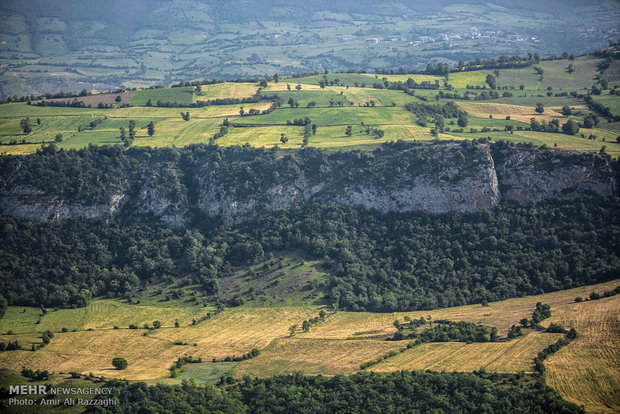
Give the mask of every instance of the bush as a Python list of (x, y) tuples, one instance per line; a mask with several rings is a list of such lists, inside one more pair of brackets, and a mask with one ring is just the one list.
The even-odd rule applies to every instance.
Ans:
[(120, 357), (116, 357), (112, 360), (112, 364), (116, 369), (121, 370), (127, 369), (126, 368), (128, 364), (126, 360), (124, 358)]

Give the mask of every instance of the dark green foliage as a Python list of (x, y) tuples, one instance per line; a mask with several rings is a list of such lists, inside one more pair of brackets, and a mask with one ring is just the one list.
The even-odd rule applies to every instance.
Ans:
[(30, 119), (29, 118), (25, 118), (20, 121), (20, 125), (22, 129), (25, 134), (30, 134), (32, 131), (32, 127), (30, 123)]
[[(192, 356), (185, 356), (183, 357), (179, 357), (175, 363), (170, 367), (171, 374), (170, 375), (171, 378), (175, 378), (177, 376), (178, 372), (185, 364), (192, 363), (201, 363), (203, 362), (202, 358), (195, 358)], [(186, 345), (188, 344), (180, 341), (178, 341), (173, 344), (178, 345)]]
[(14, 341), (11, 341), (7, 342), (1, 341), (0, 344), (0, 351), (5, 351), (18, 350), (23, 349), (17, 340)]
[(572, 115), (572, 110), (569, 105), (564, 105), (566, 106), (563, 106), (561, 111), (564, 116), (568, 116)]
[(492, 89), (496, 89), (496, 77), (490, 74), (488, 74), (486, 78), (486, 82), (489, 86)]
[(44, 345), (45, 345), (49, 344), (51, 340), (54, 336), (54, 333), (49, 330), (44, 331), (41, 338)]
[(428, 328), (420, 332), (415, 331), (417, 327), (426, 323), (422, 320), (413, 320), (412, 322), (395, 325), (398, 330), (390, 340), (416, 339), (422, 343), (435, 342), (448, 342), (452, 341), (459, 342), (488, 342), (492, 331), (487, 327), (469, 322), (457, 322), (446, 320), (437, 320), (433, 321), (434, 326)]
[(105, 385), (113, 389), (113, 395), (118, 401), (117, 405), (105, 407), (89, 407), (85, 412), (94, 413), (195, 413), (211, 414), (222, 413), (239, 414), (248, 412), (246, 408), (233, 394), (229, 396), (226, 392), (218, 390), (211, 384), (200, 386), (191, 385), (185, 382), (180, 386), (159, 385), (153, 386), (148, 386), (144, 383), (130, 383), (122, 381), (114, 380)]
[(8, 304), (5, 298), (1, 295), (0, 296), (0, 318), (1, 320), (6, 311)]
[[(394, 214), (331, 205), (318, 196), (313, 201), (284, 210), (270, 211), (229, 229), (217, 221), (194, 212), (185, 229), (170, 229), (149, 216), (139, 216), (129, 206), (107, 222), (69, 220), (62, 223), (40, 223), (0, 216), (0, 290), (10, 304), (41, 305), (52, 307), (84, 306), (94, 296), (125, 297), (143, 283), (186, 277), (212, 300), (219, 294), (218, 278), (238, 266), (256, 262), (272, 251), (295, 250), (310, 258), (322, 260), (324, 270), (333, 276), (329, 283), (328, 299), (334, 307), (356, 311), (386, 311), (424, 309), (479, 303), (585, 285), (615, 278), (620, 268), (618, 254), (620, 250), (618, 198), (550, 202), (524, 207), (508, 204), (475, 213), (426, 214), (417, 212)], [(195, 199), (200, 188), (194, 177), (209, 174), (235, 199), (253, 197), (276, 185), (302, 180), (312, 183), (336, 182), (343, 186), (361, 183), (396, 190), (407, 184), (402, 171), (414, 176), (421, 173), (436, 175), (444, 173), (431, 145), (418, 147), (397, 142), (372, 152), (351, 151), (330, 154), (310, 148), (287, 155), (276, 151), (198, 146), (180, 150), (173, 149), (151, 150), (138, 148), (92, 147), (79, 151), (58, 151), (49, 147), (29, 157), (0, 156), (0, 189), (16, 185), (29, 185), (74, 204), (106, 203), (116, 193), (136, 197), (147, 183), (172, 200)], [(477, 145), (463, 144), (445, 152), (443, 162), (466, 166), (477, 162), (483, 154)], [(466, 178), (471, 172), (465, 168), (450, 179)], [(498, 163), (503, 151), (495, 151)], [(574, 155), (588, 160), (591, 155)]]
[[(369, 367), (377, 364), (386, 359), (396, 356), (399, 352), (393, 350), (385, 354), (376, 358), (376, 359), (366, 362), (360, 365), (360, 369), (364, 370), (365, 369)], [(405, 348), (400, 351), (401, 352), (403, 352), (408, 349), (411, 349), (413, 346), (409, 346), (410, 344)], [(420, 341), (416, 340), (414, 347), (416, 345), (417, 345), (421, 343)]]
[(521, 326), (512, 325), (508, 332), (507, 337), (510, 339), (512, 339), (523, 335), (522, 328)]
[(571, 119), (564, 124), (562, 126), (562, 130), (565, 134), (570, 135), (576, 135), (579, 131), (579, 127), (578, 123)]
[(564, 328), (562, 324), (551, 323), (547, 329), (546, 328), (546, 332), (553, 333), (567, 333), (568, 331)]
[(563, 347), (569, 344), (578, 336), (577, 332), (573, 327), (564, 337), (560, 339), (555, 343), (548, 346), (540, 352), (534, 359), (534, 367), (541, 375), (545, 375), (546, 368), (544, 365), (544, 360), (550, 355), (554, 354)]
[(253, 348), (252, 350), (247, 353), (242, 355), (243, 356), (226, 356), (223, 360), (219, 361), (215, 358), (213, 358), (213, 362), (233, 362), (243, 361), (254, 358), (260, 355), (260, 350), (256, 348)]
[(475, 373), (444, 373), (399, 371), (392, 374), (360, 373), (347, 377), (339, 375), (332, 377), (312, 377), (299, 374), (258, 379), (246, 378), (238, 384), (227, 386), (235, 381), (229, 378), (222, 382), (222, 387), (218, 389), (211, 385), (197, 387), (186, 383), (180, 386), (157, 385), (149, 387), (142, 383), (131, 383), (114, 380), (105, 385), (113, 389), (112, 396), (118, 399), (118, 404), (105, 407), (88, 407), (87, 412), (111, 413), (158, 412), (185, 413), (193, 412), (210, 413), (218, 412), (237, 413), (431, 413), (438, 412), (541, 413), (583, 413), (582, 409), (573, 404), (563, 401), (552, 389), (528, 376)]
[(46, 370), (39, 370), (33, 371), (32, 369), (24, 368), (21, 370), (21, 374), (25, 377), (30, 378), (36, 381), (41, 381), (50, 379), (49, 378), (49, 372)]
[(461, 127), (466, 127), (468, 124), (468, 120), (467, 116), (463, 113), (459, 115), (458, 120), (458, 125)]
[[(591, 300), (598, 300), (598, 299), (610, 297), (615, 295), (620, 294), (620, 286), (618, 286), (612, 290), (605, 291), (602, 295), (596, 292), (591, 292), (589, 296), (587, 297)], [(582, 302), (584, 298), (580, 297), (576, 297), (574, 302)]]
[(426, 104), (416, 103), (410, 103), (405, 105), (405, 108), (411, 112), (415, 113), (419, 117), (435, 117), (439, 115), (443, 116), (445, 118), (457, 118), (461, 116), (465, 116), (468, 115), (453, 102), (450, 101), (443, 105)]
[(490, 333), (489, 328), (469, 322), (438, 321), (434, 321), (435, 326), (425, 330), (419, 334), (419, 339), (423, 342), (447, 342), (451, 341), (464, 342), (488, 342)]
[(544, 113), (544, 107), (542, 103), (537, 103), (535, 109), (536, 112), (540, 114)]
[(546, 304), (542, 304), (541, 302), (538, 302), (532, 316), (532, 320), (534, 324), (538, 324), (543, 320), (548, 318), (552, 315), (551, 314), (550, 306)]
[(112, 365), (118, 370), (125, 370), (128, 364), (126, 360), (124, 358), (120, 357), (114, 357), (112, 361)]

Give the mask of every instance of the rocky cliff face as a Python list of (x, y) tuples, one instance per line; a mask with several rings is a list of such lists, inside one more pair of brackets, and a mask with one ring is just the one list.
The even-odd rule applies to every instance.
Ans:
[[(315, 168), (316, 158), (305, 158), (291, 166), (291, 160), (273, 157), (267, 167), (257, 162), (262, 154), (245, 153), (242, 162), (233, 155), (214, 163), (210, 154), (191, 158), (195, 164), (188, 165), (178, 157), (160, 164), (149, 161), (139, 167), (150, 171), (133, 172), (135, 164), (120, 170), (119, 184), (96, 203), (90, 202), (86, 195), (74, 191), (70, 197), (37, 187), (36, 178), (24, 173), (21, 167), (29, 159), (25, 158), (14, 167), (3, 167), (0, 185), (0, 212), (5, 215), (40, 221), (60, 221), (73, 218), (104, 219), (117, 215), (141, 215), (155, 217), (172, 227), (184, 227), (195, 210), (212, 217), (218, 217), (231, 226), (266, 210), (284, 208), (313, 199), (336, 205), (359, 206), (384, 212), (426, 211), (431, 213), (469, 212), (492, 207), (504, 200), (515, 201), (524, 205), (549, 199), (565, 200), (584, 197), (612, 195), (617, 188), (612, 169), (606, 159), (592, 154), (577, 154), (564, 151), (505, 148), (491, 149), (488, 145), (470, 146), (444, 144), (427, 147), (409, 147), (393, 149), (387, 154), (383, 151), (362, 157), (358, 154), (321, 155), (321, 168)], [(286, 170), (282, 177), (276, 172)], [(237, 170), (229, 168), (237, 164)]]
[(453, 155), (459, 151), (459, 146), (447, 146), (437, 149), (434, 162), (446, 166), (440, 174), (435, 172), (429, 173), (423, 172), (415, 176), (404, 174), (398, 187), (388, 190), (363, 184), (344, 187), (341, 191), (335, 191), (333, 195), (333, 203), (352, 206), (360, 206), (385, 212), (392, 212), (425, 211), (433, 213), (458, 212), (469, 212), (492, 207), (499, 203), (500, 199), (497, 176), (495, 172), (493, 159), (488, 146), (482, 147), (468, 163), (455, 161)]
[(48, 195), (36, 188), (23, 186), (19, 186), (9, 190), (5, 190), (0, 193), (0, 212), (5, 215), (34, 220), (39, 221), (61, 221), (74, 218), (99, 219), (105, 219), (114, 215), (125, 200), (124, 194), (114, 194), (107, 203), (83, 204), (67, 203), (62, 198), (52, 195)]
[(503, 198), (524, 205), (551, 199), (566, 200), (594, 196), (608, 196), (615, 191), (617, 184), (613, 178), (613, 171), (605, 159), (591, 154), (587, 155), (562, 152), (555, 152), (528, 150), (512, 150), (506, 149), (499, 151), (498, 156), (501, 160), (496, 167), (498, 179), (501, 183)]

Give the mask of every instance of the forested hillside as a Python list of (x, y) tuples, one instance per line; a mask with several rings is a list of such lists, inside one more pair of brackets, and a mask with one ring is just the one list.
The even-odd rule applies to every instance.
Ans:
[[(550, 196), (540, 199), (509, 198), (504, 188), (503, 202), (470, 210), (457, 208), (438, 214), (422, 209), (385, 209), (359, 203), (336, 202), (329, 185), (379, 185), (405, 192), (423, 174), (437, 177), (436, 190), (476, 176), (489, 145), (467, 143), (437, 148), (396, 143), (371, 153), (358, 152), (328, 153), (311, 149), (282, 157), (273, 151), (232, 148), (191, 147), (182, 151), (97, 148), (69, 152), (48, 150), (29, 157), (3, 157), (1, 167), (3, 207), (16, 196), (34, 210), (51, 202), (59, 215), (65, 207), (74, 212), (80, 206), (88, 213), (99, 207), (79, 204), (92, 200), (102, 203), (104, 214), (38, 217), (43, 222), (1, 217), (0, 286), (11, 304), (58, 306), (84, 306), (93, 296), (132, 297), (138, 289), (157, 282), (181, 279), (192, 285), (205, 303), (236, 305), (261, 298), (262, 291), (240, 290), (233, 299), (222, 296), (219, 280), (242, 268), (280, 254), (296, 253), (319, 262), (329, 281), (321, 287), (330, 305), (340, 309), (379, 311), (431, 309), (540, 293), (608, 280), (618, 275), (620, 244), (617, 194), (613, 192), (614, 178), (607, 159), (594, 155), (531, 149), (512, 149), (499, 143), (491, 147), (499, 166), (515, 155), (533, 157), (529, 168), (521, 167), (528, 177), (536, 177)], [(222, 197), (235, 212), (242, 200), (251, 200), (241, 220), (227, 220), (227, 216), (200, 206), (212, 201), (200, 187), (209, 184), (228, 189)], [(567, 186), (549, 188), (547, 181), (559, 163), (570, 172), (574, 166), (581, 174)], [(449, 157), (461, 157), (461, 170), (454, 170), (451, 162), (437, 164), (448, 147)], [(113, 207), (105, 202), (120, 189), (128, 200)], [(322, 191), (310, 198), (303, 197), (303, 190), (322, 184)], [(299, 190), (284, 198), (282, 187), (293, 181)], [(611, 192), (597, 193), (601, 182), (611, 186)], [(507, 173), (498, 173), (500, 189)], [(400, 169), (410, 172), (408, 177), (396, 172)]]

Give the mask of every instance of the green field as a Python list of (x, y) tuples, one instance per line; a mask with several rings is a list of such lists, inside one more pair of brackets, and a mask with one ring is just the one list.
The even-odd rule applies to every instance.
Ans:
[(147, 89), (138, 91), (132, 98), (130, 102), (132, 105), (145, 106), (150, 99), (153, 106), (156, 106), (158, 99), (165, 103), (166, 102), (176, 103), (185, 105), (190, 104), (195, 101), (194, 96), (194, 87), (177, 87), (175, 88)]
[[(448, 84), (453, 90), (445, 91), (444, 77), (425, 75), (377, 75), (365, 73), (333, 73), (295, 78), (281, 78), (279, 82), (268, 81), (263, 94), (280, 96), (282, 105), (271, 113), (252, 116), (240, 116), (241, 106), (246, 114), (251, 110), (265, 111), (272, 102), (230, 105), (213, 105), (200, 108), (168, 108), (155, 106), (158, 101), (189, 105), (199, 100), (234, 98), (240, 99), (253, 96), (259, 88), (258, 82), (240, 82), (203, 84), (199, 93), (191, 86), (137, 90), (131, 99), (131, 107), (111, 109), (31, 106), (24, 103), (0, 104), (0, 153), (21, 154), (34, 152), (42, 145), (53, 142), (57, 134), (62, 134), (62, 142), (56, 143), (59, 148), (76, 149), (91, 145), (121, 145), (119, 127), (127, 128), (129, 120), (136, 121), (138, 128), (134, 145), (156, 147), (183, 146), (209, 142), (227, 117), (231, 123), (228, 133), (214, 143), (224, 146), (249, 144), (258, 147), (302, 148), (303, 127), (291, 125), (296, 119), (308, 119), (318, 127), (316, 135), (309, 136), (308, 145), (329, 149), (375, 148), (379, 143), (394, 140), (432, 140), (433, 117), (428, 118), (426, 127), (417, 126), (417, 116), (403, 108), (407, 103), (444, 104), (450, 99), (437, 100), (438, 91), (481, 94), (485, 89), (464, 89), (468, 85), (486, 88), (486, 75), (495, 73), (489, 69), (448, 74)], [(484, 137), (494, 140), (504, 139), (585, 151), (599, 151), (603, 145), (611, 156), (620, 155), (616, 138), (620, 133), (620, 129), (603, 118), (595, 129), (580, 131), (586, 138), (526, 131), (530, 118), (567, 120), (560, 113), (561, 106), (571, 106), (578, 121), (590, 112), (581, 99), (569, 96), (555, 96), (560, 90), (580, 92), (596, 83), (598, 58), (579, 57), (574, 60), (557, 60), (543, 61), (538, 65), (544, 72), (542, 83), (532, 67), (500, 70), (497, 79), (500, 95), (508, 90), (513, 96), (483, 101), (473, 100), (458, 100), (454, 102), (469, 113), (469, 122), (463, 133), (455, 133), (457, 119), (446, 119), (446, 126), (452, 130), (439, 135), (439, 139), (467, 139)], [(413, 96), (398, 90), (372, 88), (373, 83), (404, 81), (410, 78), (418, 82), (439, 82), (439, 89), (416, 89)], [(620, 98), (605, 92), (594, 99), (610, 108), (615, 113), (620, 113)], [(27, 117), (34, 126), (30, 134), (23, 134), (19, 123)], [(366, 133), (367, 126), (384, 130), (384, 136), (380, 139)], [(155, 124), (155, 135), (147, 136), (146, 126), (150, 121)], [(534, 106), (541, 102), (546, 109), (543, 115), (535, 114)], [(611, 85), (617, 81), (615, 70), (605, 74)], [(103, 121), (92, 130), (84, 127), (97, 118)], [(507, 135), (504, 131), (506, 124), (515, 127), (515, 133)], [(325, 79), (336, 84), (322, 87), (317, 84)], [(352, 135), (345, 136), (345, 128), (349, 125), (353, 127)], [(571, 75), (564, 69), (572, 63), (575, 70)], [(184, 121), (180, 116), (188, 111), (191, 119)], [(284, 144), (279, 140), (283, 133), (289, 141)], [(145, 106), (149, 98), (154, 106)], [(484, 128), (490, 128), (490, 132), (480, 132)], [(586, 139), (591, 135), (597, 136), (594, 140)]]

